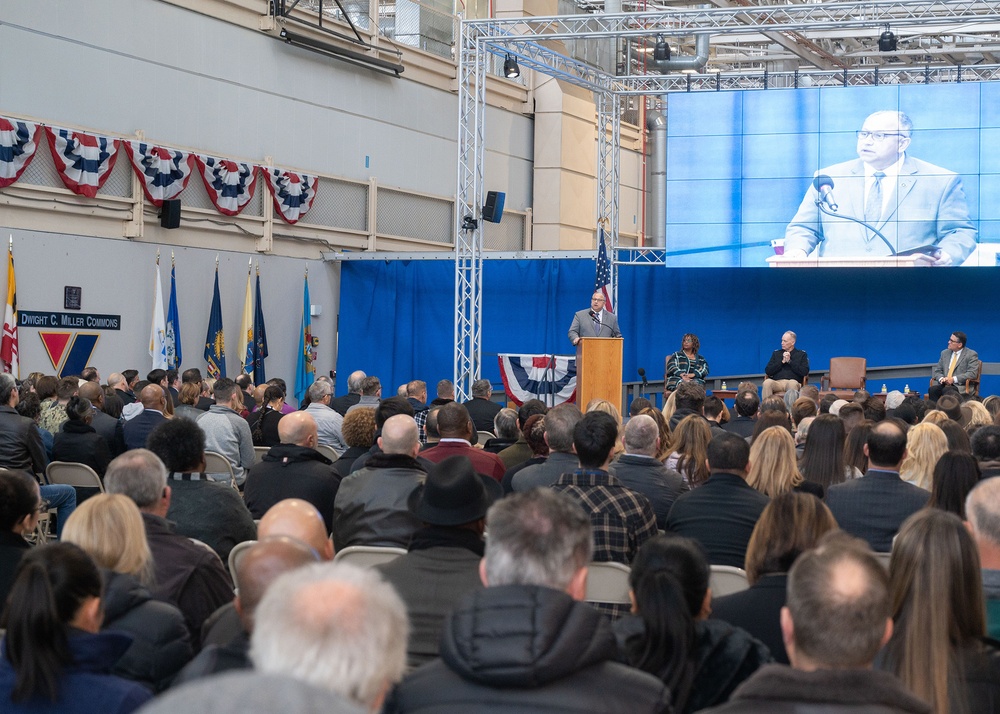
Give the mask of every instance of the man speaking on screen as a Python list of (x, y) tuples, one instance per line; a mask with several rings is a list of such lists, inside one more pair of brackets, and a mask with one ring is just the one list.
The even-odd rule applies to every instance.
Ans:
[[(868, 116), (857, 136), (858, 159), (826, 167), (819, 171), (785, 233), (784, 257), (802, 259), (817, 249), (818, 257), (873, 257), (909, 254), (916, 256), (917, 263), (941, 266), (962, 264), (976, 246), (977, 232), (971, 221), (961, 179), (956, 173), (909, 156), (906, 151), (911, 142), (913, 125), (906, 113), (892, 111), (879, 111)], [(873, 230), (855, 221), (862, 221), (878, 231)]]

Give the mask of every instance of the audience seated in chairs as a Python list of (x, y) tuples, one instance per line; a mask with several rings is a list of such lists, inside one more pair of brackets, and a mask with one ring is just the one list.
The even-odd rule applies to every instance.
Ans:
[(247, 417), (247, 422), (250, 428), (254, 446), (265, 446), (272, 447), (282, 443), (279, 433), (279, 423), (284, 415), (281, 410), (284, 405), (285, 396), (281, 389), (270, 384), (264, 390), (261, 406)]
[(579, 468), (581, 462), (574, 450), (574, 429), (583, 416), (576, 404), (565, 403), (553, 407), (543, 416), (544, 422), (544, 438), (549, 450), (548, 455), (545, 460), (538, 464), (521, 468), (510, 480), (512, 490), (522, 492), (541, 486), (550, 486), (556, 483), (563, 474), (572, 472)]
[(774, 426), (764, 430), (754, 440), (750, 450), (750, 469), (747, 479), (748, 484), (771, 499), (794, 490), (809, 493), (822, 499), (824, 491), (821, 485), (805, 481), (798, 467), (794, 441), (790, 433), (782, 427)]
[(25, 536), (33, 533), (38, 526), (40, 514), (45, 506), (40, 496), (38, 483), (24, 472), (0, 468), (0, 613), (2, 613), (20, 561), (30, 548)]
[(88, 399), (73, 395), (69, 400), (65, 408), (68, 417), (59, 432), (54, 435), (52, 454), (52, 460), (85, 464), (91, 468), (102, 478), (112, 457), (108, 445), (102, 436), (98, 434), (92, 425), (93, 417), (92, 403)]
[(66, 524), (63, 540), (78, 545), (91, 556), (104, 572), (103, 619), (101, 629), (128, 633), (133, 638), (132, 643), (111, 669), (113, 674), (141, 683), (155, 691), (164, 691), (178, 671), (193, 657), (193, 649), (183, 615), (175, 606), (154, 599), (148, 589), (153, 577), (152, 556), (149, 549), (140, 512), (130, 499), (122, 495), (98, 494), (80, 505)]
[(843, 423), (836, 415), (820, 414), (811, 422), (799, 464), (799, 471), (807, 481), (817, 484), (823, 488), (823, 492), (831, 486), (840, 483), (853, 476), (845, 465), (844, 454), (846, 435)]
[(711, 609), (711, 591), (709, 587), (709, 565), (702, 548), (692, 539), (669, 536), (658, 536), (641, 547), (632, 567), (630, 581), (635, 614), (616, 622), (615, 627), (620, 647), (630, 665), (661, 678), (671, 693), (673, 710), (679, 714), (697, 711), (726, 701), (739, 684), (761, 666), (773, 660), (765, 645), (742, 630), (720, 620), (708, 620)]
[(348, 448), (341, 455), (333, 464), (333, 468), (342, 478), (348, 476), (355, 460), (370, 450), (375, 443), (377, 428), (375, 418), (375, 408), (363, 408), (351, 411), (350, 418), (345, 417), (342, 426), (343, 439)]
[(680, 473), (690, 488), (695, 488), (703, 484), (709, 476), (709, 469), (706, 463), (707, 448), (712, 436), (708, 423), (702, 416), (691, 414), (674, 427), (671, 432), (670, 451), (664, 462), (666, 467)]
[(953, 513), (962, 519), (966, 520), (965, 502), (969, 494), (981, 479), (979, 464), (972, 455), (961, 452), (948, 451), (941, 456), (934, 469), (932, 489), (928, 506)]
[(948, 442), (943, 430), (933, 423), (921, 423), (910, 428), (907, 432), (907, 438), (906, 455), (900, 467), (900, 475), (903, 480), (913, 484), (929, 492), (932, 486), (933, 474), (936, 465), (941, 456), (948, 450)]
[(551, 452), (549, 445), (545, 440), (545, 419), (547, 415), (533, 414), (528, 420), (525, 426), (525, 440), (533, 452), (533, 457), (505, 471), (501, 484), (504, 493), (511, 493), (513, 489), (512, 483), (515, 476), (522, 470), (546, 461)]

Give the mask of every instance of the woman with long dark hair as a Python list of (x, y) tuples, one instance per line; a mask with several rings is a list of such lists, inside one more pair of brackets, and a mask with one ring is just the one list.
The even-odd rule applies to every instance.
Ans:
[(695, 540), (674, 536), (656, 536), (641, 547), (632, 565), (630, 580), (634, 615), (617, 620), (614, 626), (628, 663), (663, 680), (672, 694), (674, 711), (678, 714), (697, 711), (726, 701), (737, 686), (763, 664), (773, 661), (766, 647), (743, 631), (719, 620), (707, 620), (711, 610), (710, 569), (704, 552)]
[(936, 509), (923, 509), (904, 522), (895, 541), (890, 562), (890, 586), (893, 609), (894, 630), (876, 665), (894, 673), (917, 695), (929, 703), (938, 714), (996, 712), (1000, 706), (1000, 651), (993, 640), (984, 640), (986, 629), (984, 600), (977, 547), (961, 520), (953, 514)]
[(948, 451), (939, 458), (934, 470), (929, 506), (953, 513), (965, 520), (965, 501), (969, 493), (980, 480), (981, 474), (978, 461), (971, 454), (955, 451)]
[(271, 385), (265, 389), (260, 408), (250, 414), (247, 418), (250, 427), (254, 446), (276, 446), (282, 442), (278, 434), (278, 423), (284, 415), (281, 411), (284, 405), (285, 394), (278, 387)]
[(802, 456), (799, 462), (800, 472), (806, 480), (821, 485), (825, 490), (846, 480), (848, 472), (844, 460), (844, 450), (846, 435), (843, 422), (837, 415), (821, 414), (814, 419), (809, 428)]
[(101, 604), (102, 580), (96, 565), (82, 549), (68, 542), (37, 547), (23, 557), (1, 621), (6, 630), (0, 662), (0, 710), (12, 714), (129, 714), (151, 698), (150, 692), (140, 685), (105, 673), (129, 647), (131, 638), (123, 634), (99, 631), (103, 615)]
[(845, 442), (844, 455), (845, 469), (852, 474), (850, 478), (859, 478), (867, 472), (868, 466), (868, 458), (864, 451), (864, 447), (875, 423), (867, 419), (860, 422), (848, 432)]

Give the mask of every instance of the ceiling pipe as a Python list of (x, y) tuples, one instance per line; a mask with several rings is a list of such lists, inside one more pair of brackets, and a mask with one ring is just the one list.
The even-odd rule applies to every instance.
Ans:
[(699, 71), (705, 67), (709, 59), (710, 34), (695, 34), (695, 56), (674, 56), (669, 60), (657, 61), (651, 58), (647, 59), (647, 66), (663, 74), (672, 72)]

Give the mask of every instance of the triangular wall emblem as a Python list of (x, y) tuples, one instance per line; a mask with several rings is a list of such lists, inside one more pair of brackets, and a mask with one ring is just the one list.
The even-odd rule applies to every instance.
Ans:
[(39, 331), (39, 335), (52, 365), (55, 373), (59, 373), (59, 366), (62, 361), (71, 337), (73, 333), (67, 332), (51, 332)]

